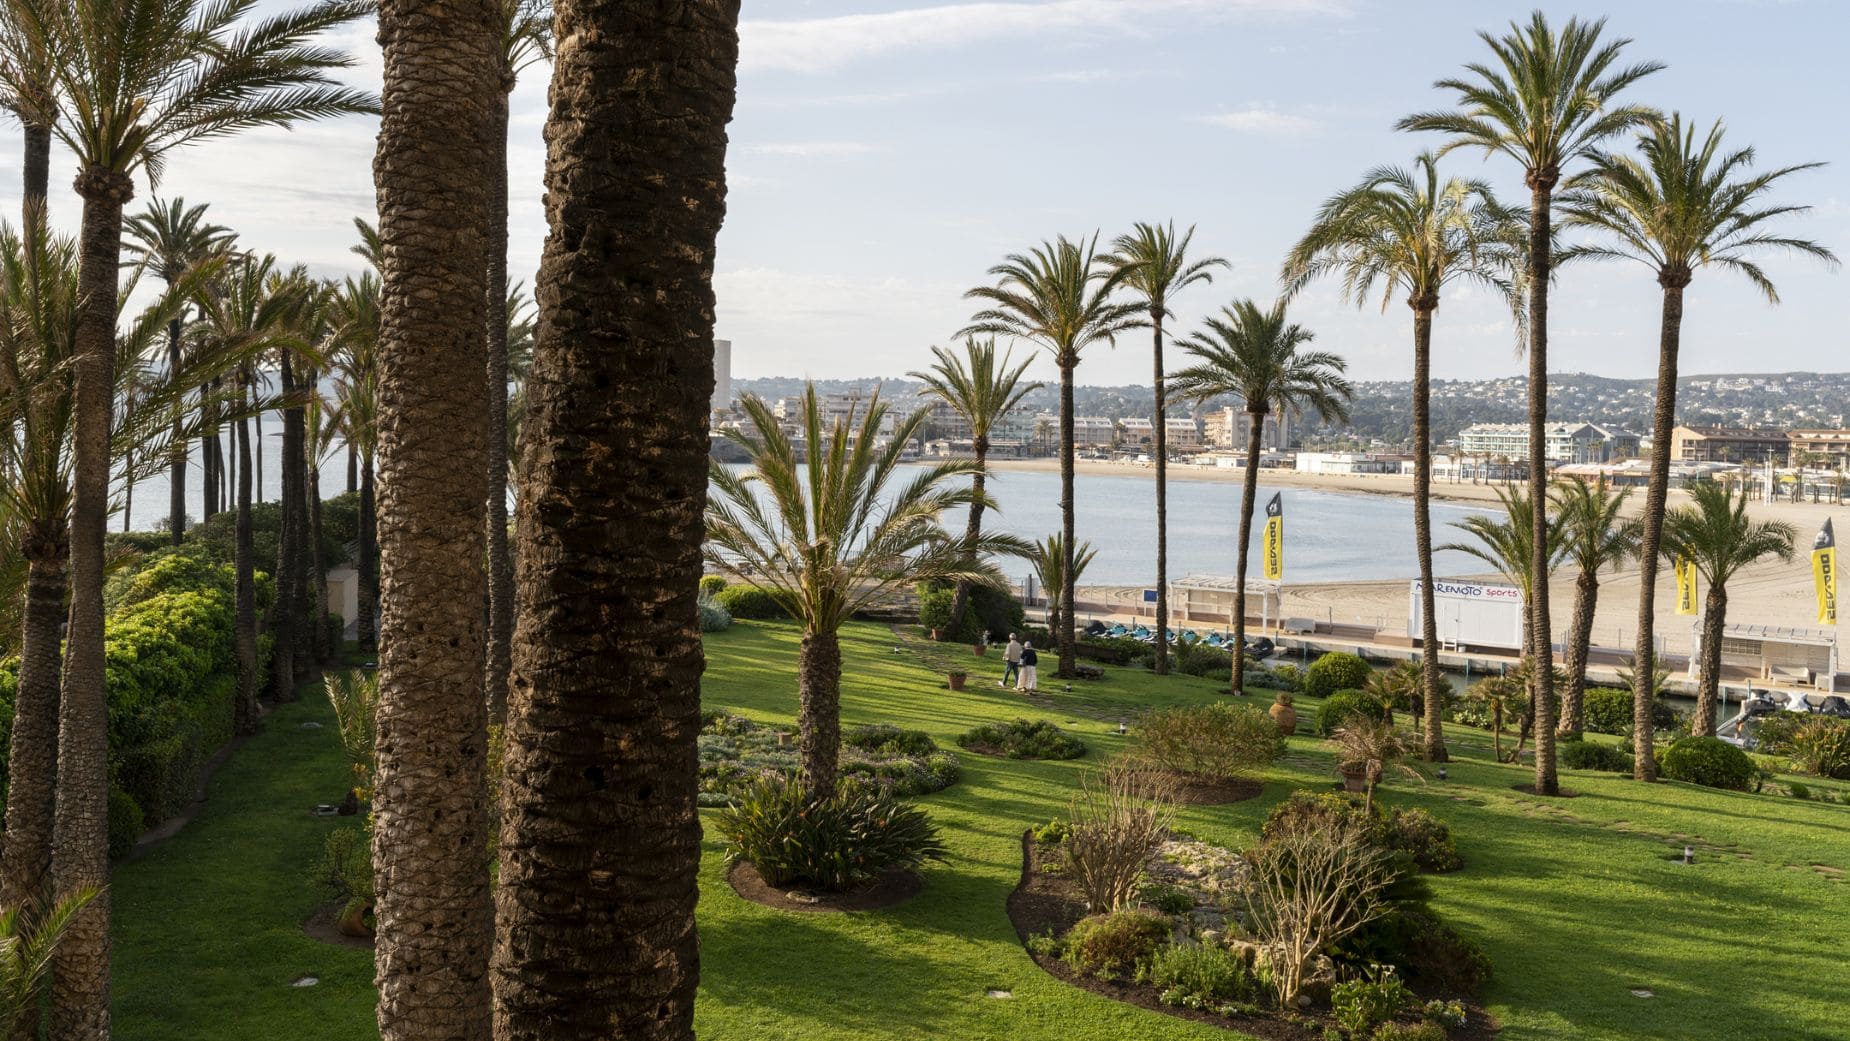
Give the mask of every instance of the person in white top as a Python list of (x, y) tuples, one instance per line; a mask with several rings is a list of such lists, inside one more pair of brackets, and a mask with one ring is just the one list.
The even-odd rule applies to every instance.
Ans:
[(1026, 693), (1031, 693), (1037, 690), (1037, 667), (1038, 655), (1034, 649), (1031, 641), (1027, 641), (1022, 645), (1020, 679), (1016, 690)]
[(1015, 633), (1010, 633), (1005, 650), (1005, 671), (1002, 679), (998, 681), (998, 686), (1007, 687), (1018, 678), (1023, 647)]

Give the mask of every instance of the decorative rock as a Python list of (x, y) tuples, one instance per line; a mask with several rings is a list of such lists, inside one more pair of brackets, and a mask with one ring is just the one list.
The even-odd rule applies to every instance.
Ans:
[(986, 991), (986, 996), (992, 999), (1003, 1000), (1012, 999), (1012, 992), (1008, 990), (1002, 989), (991, 988)]
[(305, 975), (298, 978), (291, 982), (290, 986), (298, 988), (313, 987), (319, 983), (319, 978), (311, 975)]
[(792, 890), (785, 894), (786, 898), (793, 902), (803, 904), (817, 904), (821, 902), (820, 897), (802, 890)]
[(1645, 999), (1655, 998), (1655, 992), (1648, 988), (1638, 987), (1630, 989), (1630, 994), (1636, 998)]
[(315, 721), (307, 721), (300, 724), (300, 728), (306, 730), (319, 729), (323, 728), (323, 724)]

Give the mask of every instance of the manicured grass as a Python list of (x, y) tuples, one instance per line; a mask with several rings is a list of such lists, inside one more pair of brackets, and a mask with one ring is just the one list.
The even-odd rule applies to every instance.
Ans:
[[(1391, 784), (1387, 801), (1424, 807), (1451, 822), (1467, 868), (1433, 880), (1437, 909), (1485, 946), (1497, 970), (1487, 999), (1511, 1041), (1717, 1037), (1814, 1041), (1843, 1037), (1841, 956), (1850, 889), (1812, 866), (1850, 868), (1850, 807), (1565, 771), (1563, 783), (1581, 797), (1547, 801), (1513, 791), (1532, 770), (1490, 762), (1488, 734), (1453, 727), (1449, 782)], [(728, 887), (710, 812), (702, 873), (702, 988), (696, 1027), (704, 1041), (847, 1041), (938, 1038), (1067, 1041), (1224, 1038), (1230, 1033), (1131, 1008), (1067, 987), (1042, 973), (1020, 948), (1003, 906), (1018, 877), (1021, 829), (1063, 814), (1079, 776), (1122, 747), (1115, 723), (1149, 706), (1210, 700), (1225, 682), (1117, 668), (1039, 708), (993, 686), (1000, 660), (971, 657), (970, 689), (956, 693), (900, 653), (885, 629), (867, 624), (845, 633), (844, 721), (890, 722), (928, 731), (945, 748), (976, 721), (1047, 717), (1088, 742), (1089, 755), (1074, 762), (1004, 761), (962, 752), (963, 780), (924, 800), (953, 850), (949, 863), (928, 868), (925, 892), (902, 907), (865, 915), (792, 915), (741, 901)], [(346, 776), (325, 701), (317, 692), (271, 717), (268, 729), (220, 771), (206, 813), (165, 846), (117, 870), (117, 1008), (121, 1037), (348, 1039), (373, 1036), (369, 952), (326, 947), (304, 937), (299, 924), (322, 898), (305, 880), (331, 822), (306, 816), (307, 805), (332, 799)], [(745, 623), (708, 638), (704, 702), (764, 721), (793, 721), (796, 631), (788, 625)], [(1266, 810), (1296, 787), (1328, 786), (1333, 762), (1321, 742), (1299, 735), (1258, 801), (1185, 810), (1180, 823), (1204, 838), (1237, 847), (1250, 842)], [(1686, 841), (1698, 847), (1694, 868), (1671, 862)], [(320, 986), (297, 990), (286, 985), (304, 972), (321, 976)], [(1300, 718), (1314, 717), (1315, 699), (1299, 699)], [(1632, 986), (1653, 988), (1655, 999), (1632, 998)], [(985, 997), (990, 987), (1013, 992), (1007, 1001)]]

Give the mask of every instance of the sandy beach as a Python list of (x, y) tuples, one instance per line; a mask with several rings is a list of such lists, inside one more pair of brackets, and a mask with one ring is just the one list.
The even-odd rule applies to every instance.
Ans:
[[(1767, 561), (1741, 572), (1728, 583), (1729, 621), (1814, 629), (1826, 627), (1817, 624), (1809, 558), (1812, 539), (1828, 516), (1850, 522), (1850, 512), (1826, 504), (1753, 502), (1748, 511), (1758, 520), (1785, 520), (1798, 528), (1793, 562)], [(1367, 625), (1406, 632), (1410, 575), (1396, 580), (1292, 584), (1288, 573), (1282, 596), (1284, 615)], [(1602, 576), (1593, 639), (1598, 646), (1629, 647), (1635, 638), (1640, 582), (1636, 565)], [(1409, 498), (1414, 490), (1411, 475), (1324, 475), (1271, 469), (1260, 471), (1266, 485)], [(1656, 591), (1657, 630), (1670, 653), (1685, 654), (1692, 650), (1695, 617), (1674, 615), (1675, 584), (1667, 568), (1661, 568)], [(1576, 572), (1565, 564), (1551, 583), (1550, 614), (1557, 639), (1564, 635), (1572, 619)], [(1434, 499), (1496, 507), (1498, 486), (1437, 483), (1432, 488)], [(1242, 470), (1173, 465), (1168, 470), (1171, 481), (1242, 481)], [(1079, 461), (1076, 470), (1087, 474), (1154, 477), (1148, 464)], [(1137, 588), (1089, 587), (1080, 593), (1082, 600), (1133, 602), (1141, 592)], [(1057, 459), (1003, 460), (991, 464), (999, 470), (1058, 472)], [(1627, 509), (1635, 515), (1642, 510), (1643, 489), (1634, 490)], [(1673, 488), (1670, 501), (1673, 508), (1688, 498)], [(1841, 617), (1835, 631), (1842, 647), (1846, 620)], [(1454, 533), (1440, 532), (1436, 541), (1452, 540)], [(1495, 581), (1496, 575), (1475, 576)]]

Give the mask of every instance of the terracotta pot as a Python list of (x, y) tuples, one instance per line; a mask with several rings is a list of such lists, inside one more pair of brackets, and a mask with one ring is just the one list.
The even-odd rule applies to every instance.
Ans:
[(1290, 705), (1275, 703), (1269, 708), (1269, 713), (1281, 733), (1288, 736), (1294, 733), (1298, 717), (1295, 708)]
[(987, 648), (987, 644), (978, 644), (973, 646), (973, 650), (976, 655), (981, 656), (986, 655)]
[(1354, 793), (1363, 793), (1367, 791), (1367, 774), (1365, 770), (1356, 770), (1342, 769), (1341, 773), (1346, 791)]
[(340, 914), (337, 920), (337, 929), (342, 935), (357, 938), (372, 938), (375, 930), (366, 922), (366, 916), (372, 912), (372, 906), (356, 900), (349, 903)]
[(929, 635), (931, 640), (935, 642), (941, 640), (940, 631), (938, 628), (931, 628)]
[(947, 674), (947, 681), (950, 690), (957, 691), (964, 690), (967, 674), (960, 672), (952, 672)]

